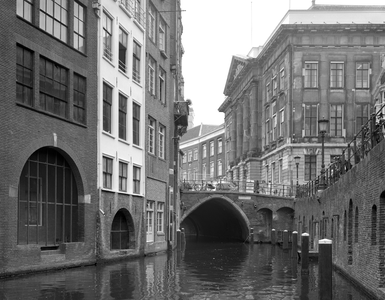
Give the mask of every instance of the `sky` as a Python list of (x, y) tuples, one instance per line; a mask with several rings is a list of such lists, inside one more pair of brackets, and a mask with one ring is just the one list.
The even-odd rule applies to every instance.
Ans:
[[(224, 123), (224, 113), (217, 112), (219, 107), (225, 99), (223, 92), (233, 55), (240, 55), (246, 56), (252, 47), (262, 46), (283, 18), (289, 9), (307, 9), (312, 5), (312, 0), (181, 0), (182, 8), (182, 20), (183, 28), (182, 43), (185, 51), (182, 61), (182, 71), (184, 79), (184, 92), (185, 100), (190, 99), (195, 113), (194, 126), (202, 124), (218, 125)], [(316, 4), (374, 5), (385, 5), (385, 0), (316, 0)]]

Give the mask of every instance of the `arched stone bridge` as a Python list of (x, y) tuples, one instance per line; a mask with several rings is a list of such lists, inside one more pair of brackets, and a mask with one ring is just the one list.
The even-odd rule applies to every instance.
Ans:
[(293, 227), (294, 209), (294, 198), (284, 197), (279, 197), (270, 195), (249, 193), (220, 191), (182, 191), (181, 196), (181, 228), (184, 228), (186, 237), (206, 237), (246, 241), (249, 236), (249, 228), (254, 228), (254, 242), (269, 242), (271, 235), (271, 229), (292, 231)]

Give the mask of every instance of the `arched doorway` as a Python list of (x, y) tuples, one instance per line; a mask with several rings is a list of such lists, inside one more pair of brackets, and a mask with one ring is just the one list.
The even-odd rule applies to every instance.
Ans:
[(72, 169), (64, 157), (58, 152), (51, 148), (46, 147), (38, 150), (31, 155), (24, 166), (19, 180), (18, 207), (18, 244), (38, 244), (43, 246), (57, 246), (62, 243), (79, 241), (79, 223), (78, 202), (78, 189)]
[(129, 213), (125, 210), (121, 209), (115, 215), (111, 226), (110, 239), (110, 250), (116, 250), (134, 248), (135, 244), (134, 237), (134, 232), (132, 219)]

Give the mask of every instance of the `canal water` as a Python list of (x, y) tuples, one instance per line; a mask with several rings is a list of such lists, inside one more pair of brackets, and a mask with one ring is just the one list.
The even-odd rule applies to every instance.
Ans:
[[(197, 243), (188, 242), (186, 249), (179, 252), (165, 253), (138, 259), (105, 264), (23, 276), (0, 280), (0, 299), (77, 299), (191, 299), (195, 300), (228, 299), (259, 299), (264, 300), (283, 299), (320, 300), (318, 286), (318, 268), (316, 262), (310, 262), (308, 274), (301, 274), (301, 266), (291, 258), (291, 252), (269, 244), (256, 244), (252, 246), (240, 243)], [(333, 272), (333, 300), (365, 300), (369, 299), (337, 273)]]

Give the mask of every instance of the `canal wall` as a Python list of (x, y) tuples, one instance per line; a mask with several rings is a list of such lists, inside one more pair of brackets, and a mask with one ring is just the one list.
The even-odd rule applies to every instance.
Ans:
[(295, 205), (295, 224), (299, 233), (307, 232), (310, 234), (311, 248), (317, 250), (317, 239), (327, 238), (333, 240), (333, 265), (372, 296), (381, 299), (385, 299), (385, 142), (382, 141), (358, 164), (353, 167), (350, 171), (343, 175), (337, 183), (315, 196), (297, 199)]

